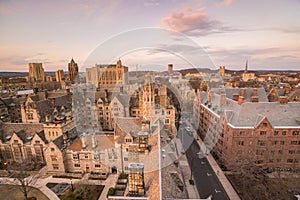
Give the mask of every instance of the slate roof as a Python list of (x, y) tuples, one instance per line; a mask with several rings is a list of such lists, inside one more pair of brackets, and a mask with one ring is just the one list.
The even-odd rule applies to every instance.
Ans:
[[(259, 102), (268, 102), (267, 94), (266, 93), (264, 88), (229, 88), (225, 88), (226, 97), (230, 99), (232, 99), (232, 98), (234, 94), (238, 94), (241, 95), (241, 91), (244, 89), (246, 90), (246, 95), (244, 101), (246, 102), (250, 102), (251, 97), (254, 89), (258, 90), (257, 91), (257, 95), (259, 98)], [(213, 88), (212, 91), (218, 94), (220, 94), (220, 89), (218, 88)]]
[(253, 127), (257, 126), (260, 121), (265, 117), (268, 119), (272, 126), (296, 126), (300, 128), (300, 124), (296, 120), (300, 118), (300, 102), (290, 102), (286, 104), (281, 104), (278, 102), (256, 102), (254, 103), (250, 102), (246, 102), (240, 105), (235, 101), (231, 99), (227, 98), (225, 106), (222, 109), (219, 107), (220, 95), (214, 93), (214, 97), (210, 104), (207, 103), (208, 98), (208, 94), (206, 92), (202, 92), (198, 95), (200, 95), (201, 103), (208, 107), (208, 105), (213, 112), (220, 116), (221, 112), (217, 112), (223, 110), (225, 113), (226, 118), (228, 122), (235, 126), (242, 126)]
[(246, 102), (240, 106), (239, 110), (235, 111), (234, 115), (230, 121), (230, 123), (236, 126), (258, 126), (257, 121), (261, 121), (262, 117), (266, 117), (268, 119), (272, 126), (298, 126), (300, 129), (300, 124), (295, 120), (300, 117), (300, 102), (290, 102), (287, 104), (280, 104), (279, 102), (255, 103), (248, 103)]

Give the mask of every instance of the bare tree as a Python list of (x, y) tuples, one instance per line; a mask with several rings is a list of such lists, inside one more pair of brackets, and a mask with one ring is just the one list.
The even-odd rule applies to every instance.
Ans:
[(37, 181), (39, 177), (39, 173), (37, 172), (33, 172), (30, 170), (34, 169), (35, 162), (32, 160), (25, 160), (21, 163), (19, 163), (12, 165), (8, 166), (7, 171), (8, 169), (9, 175), (10, 173), (9, 177), (14, 178), (14, 181), (11, 181), (11, 184), (16, 185), (14, 184), (19, 184), (20, 186), (19, 188), (22, 193), (24, 197), (24, 200), (29, 200), (28, 194)]

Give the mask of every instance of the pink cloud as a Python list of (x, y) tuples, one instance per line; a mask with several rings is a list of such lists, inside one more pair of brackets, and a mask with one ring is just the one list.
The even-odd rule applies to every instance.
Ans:
[(173, 13), (168, 16), (161, 19), (161, 20), (168, 28), (178, 32), (186, 33), (199, 32), (205, 32), (216, 29), (220, 24), (218, 21), (214, 20), (210, 20), (205, 14), (201, 13), (195, 13), (187, 14), (180, 12), (182, 13)]
[(224, 2), (225, 6), (226, 4), (227, 6), (232, 4), (233, 2), (233, 0), (225, 0)]
[(196, 11), (201, 12), (207, 9), (205, 8), (207, 7), (200, 7), (196, 9)]
[(184, 7), (183, 10), (185, 12), (189, 12), (193, 10), (189, 7)]

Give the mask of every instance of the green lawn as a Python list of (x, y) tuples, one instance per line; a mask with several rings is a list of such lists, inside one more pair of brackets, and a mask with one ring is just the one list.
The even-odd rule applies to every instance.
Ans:
[(58, 183), (52, 183), (50, 182), (45, 185), (50, 189), (56, 186)]
[[(8, 185), (0, 184), (0, 199), (3, 200), (22, 200), (24, 199), (23, 194), (20, 189), (19, 186), (12, 185)], [(42, 193), (39, 189), (33, 188), (32, 188), (29, 193), (28, 197), (35, 197), (39, 200), (49, 200), (49, 198)]]

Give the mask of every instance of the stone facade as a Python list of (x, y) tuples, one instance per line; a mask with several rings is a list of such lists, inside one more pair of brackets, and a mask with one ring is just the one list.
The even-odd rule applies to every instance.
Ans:
[(29, 63), (29, 81), (32, 82), (43, 82), (45, 80), (44, 71), (42, 64), (43, 63)]
[(68, 62), (68, 76), (69, 80), (73, 83), (76, 82), (78, 74), (78, 67), (77, 62), (76, 64), (73, 58), (72, 58), (70, 62), (69, 64)]
[(128, 83), (128, 76), (127, 71), (128, 73), (128, 67), (123, 66), (121, 62), (121, 60), (118, 60), (116, 65), (96, 65), (95, 67), (86, 69), (86, 82), (87, 84), (91, 84), (98, 88), (102, 90), (106, 90), (113, 91), (118, 90), (119, 92), (119, 88), (118, 85), (124, 85)]

